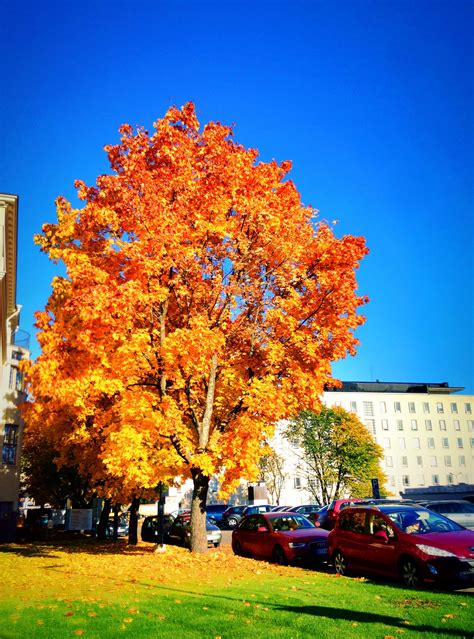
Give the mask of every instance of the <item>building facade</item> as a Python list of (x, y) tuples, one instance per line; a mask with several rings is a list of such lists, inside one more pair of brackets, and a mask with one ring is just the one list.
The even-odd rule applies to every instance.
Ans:
[[(451, 387), (446, 383), (427, 384), (423, 383), (343, 382), (341, 389), (324, 392), (323, 403), (328, 406), (339, 406), (356, 414), (383, 449), (384, 456), (380, 466), (387, 477), (387, 489), (394, 496), (416, 497), (417, 494), (430, 496), (440, 494), (462, 497), (467, 494), (474, 495), (474, 396), (457, 394), (464, 389)], [(284, 484), (279, 499), (280, 503), (299, 504), (313, 501), (304, 472), (300, 473), (301, 463), (301, 453), (282, 437), (280, 428), (273, 443), (276, 453), (284, 458)]]
[(20, 456), (22, 436), (22, 424), (17, 405), (24, 399), (23, 377), (19, 367), (19, 361), (29, 357), (29, 339), (26, 333), (19, 331), (20, 306), (16, 303), (17, 255), (18, 197), (13, 195), (0, 194), (0, 443), (2, 455), (0, 461), (0, 541), (14, 540), (16, 524), (16, 514), (18, 507), (20, 476)]

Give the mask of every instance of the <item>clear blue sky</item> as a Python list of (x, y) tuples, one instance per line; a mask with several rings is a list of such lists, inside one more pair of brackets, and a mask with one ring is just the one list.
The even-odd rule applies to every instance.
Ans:
[(0, 0), (0, 191), (20, 195), (18, 286), (17, 300), (23, 306), (21, 326), (33, 335), (33, 312), (45, 305), (56, 269), (32, 242), (44, 222), (55, 221), (54, 199), (61, 194), (78, 204), (72, 182), (79, 177), (89, 183), (108, 169), (103, 145), (118, 142), (117, 128), (124, 122), (150, 127), (171, 105), (195, 101), (201, 123), (212, 119), (235, 125), (235, 140), (260, 150), (262, 160), (293, 160), (292, 176), (305, 202), (320, 210), (322, 218), (340, 221), (335, 232), (365, 235), (370, 251), (359, 272), (360, 291), (372, 300), (365, 310), (367, 322), (358, 332), (361, 344), (357, 355), (333, 367), (339, 378), (360, 380), (448, 382), (474, 393), (473, 150), (474, 4), (471, 0), (283, 1), (172, 0), (21, 2)]

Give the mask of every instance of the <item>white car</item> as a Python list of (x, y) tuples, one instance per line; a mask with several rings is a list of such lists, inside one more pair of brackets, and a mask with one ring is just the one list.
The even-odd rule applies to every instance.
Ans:
[(443, 515), (455, 521), (459, 524), (467, 528), (474, 529), (474, 504), (464, 500), (440, 500), (436, 501), (429, 501), (423, 502), (423, 505), (430, 510)]

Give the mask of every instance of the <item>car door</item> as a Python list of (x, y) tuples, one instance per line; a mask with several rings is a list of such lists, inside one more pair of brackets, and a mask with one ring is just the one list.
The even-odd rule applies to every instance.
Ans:
[[(366, 569), (372, 572), (385, 575), (397, 575), (398, 548), (398, 542), (396, 533), (394, 528), (389, 520), (379, 513), (369, 513), (365, 554), (364, 561)], [(383, 538), (376, 535), (377, 532), (385, 532), (387, 538)]]
[(350, 509), (344, 513), (344, 516), (340, 518), (339, 526), (337, 530), (337, 543), (342, 552), (345, 556), (350, 568), (355, 570), (363, 568), (365, 564), (365, 560), (368, 535), (366, 533), (366, 512), (362, 510)]

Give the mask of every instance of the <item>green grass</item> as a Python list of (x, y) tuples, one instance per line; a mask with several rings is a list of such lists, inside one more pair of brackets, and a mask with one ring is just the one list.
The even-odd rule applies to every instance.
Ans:
[(315, 570), (282, 567), (233, 556), (228, 547), (202, 555), (192, 555), (184, 549), (168, 547), (165, 554), (155, 554), (150, 544), (130, 548), (122, 543), (99, 545), (90, 541), (60, 545), (48, 544), (0, 546), (0, 568), (2, 576), (0, 610), (0, 639), (61, 639), (80, 636), (92, 639), (141, 638), (184, 639), (310, 638), (389, 638), (472, 637), (474, 628), (473, 600), (470, 594), (440, 592), (427, 590), (411, 591), (390, 583), (344, 578)]

